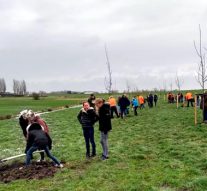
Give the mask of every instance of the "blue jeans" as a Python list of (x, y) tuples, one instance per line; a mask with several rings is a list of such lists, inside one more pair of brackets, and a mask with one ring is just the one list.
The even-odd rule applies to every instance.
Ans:
[[(33, 152), (37, 151), (39, 149), (38, 146), (34, 145), (31, 147), (30, 148), (27, 152), (26, 159), (26, 165), (29, 165), (32, 157)], [(60, 165), (60, 163), (50, 152), (48, 146), (45, 147), (41, 150), (44, 150), (47, 155), (51, 160), (52, 158), (52, 160), (55, 164)]]
[(94, 139), (94, 128), (92, 127), (87, 128), (83, 129), (83, 134), (85, 139), (86, 149), (86, 155), (89, 156), (90, 156), (90, 144), (91, 142), (92, 150), (92, 155), (96, 155), (96, 145)]
[(102, 146), (103, 152), (103, 156), (108, 157), (108, 133), (105, 134), (104, 132), (101, 132), (101, 137), (100, 142)]

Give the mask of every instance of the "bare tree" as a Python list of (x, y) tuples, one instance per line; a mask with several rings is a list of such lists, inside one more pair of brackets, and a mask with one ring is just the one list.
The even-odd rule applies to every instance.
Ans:
[(199, 58), (198, 68), (197, 73), (196, 79), (198, 83), (199, 83), (202, 89), (203, 93), (205, 93), (205, 84), (207, 80), (207, 73), (206, 60), (206, 56), (203, 50), (202, 39), (202, 33), (200, 25), (199, 26), (199, 42), (197, 46), (195, 40), (194, 43), (194, 47), (197, 54)]
[(176, 85), (179, 92), (181, 91), (181, 88), (184, 82), (184, 78), (178, 75), (178, 73), (176, 73), (175, 82)]
[(5, 93), (6, 91), (6, 84), (4, 78), (0, 78), (0, 93)]
[(106, 62), (108, 74), (108, 79), (106, 76), (105, 79), (105, 87), (109, 94), (110, 93), (112, 92), (112, 74), (111, 65), (109, 60), (108, 53), (106, 45), (105, 44), (105, 48)]
[(170, 85), (170, 90), (172, 93), (173, 89), (173, 83), (171, 81), (169, 85)]
[(128, 94), (130, 93), (131, 89), (131, 88), (130, 84), (128, 80), (126, 80), (126, 90)]
[(19, 81), (14, 79), (13, 82), (13, 88), (14, 94), (19, 95), (25, 95), (26, 93), (26, 83), (23, 79), (23, 81)]

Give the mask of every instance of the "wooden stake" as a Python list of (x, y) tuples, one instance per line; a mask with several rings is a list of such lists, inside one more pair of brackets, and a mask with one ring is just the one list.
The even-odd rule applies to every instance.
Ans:
[(195, 125), (197, 125), (197, 96), (195, 96), (195, 102), (194, 111), (195, 121)]

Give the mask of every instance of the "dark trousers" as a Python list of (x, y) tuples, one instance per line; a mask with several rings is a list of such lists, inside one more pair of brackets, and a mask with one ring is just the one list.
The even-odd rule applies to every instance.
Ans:
[(134, 106), (136, 107), (133, 107), (135, 117), (136, 116), (139, 114), (137, 112), (138, 106)]
[(114, 118), (113, 114), (115, 113), (117, 117), (119, 117), (118, 110), (117, 112), (117, 107), (116, 106), (112, 106), (111, 109), (111, 118)]
[(193, 99), (191, 99), (187, 100), (188, 104), (187, 102), (187, 106), (188, 108), (191, 102), (191, 104), (192, 108), (193, 106)]
[(26, 165), (29, 165), (32, 157), (33, 152), (37, 151), (38, 150), (44, 150), (47, 155), (50, 159), (52, 159), (55, 164), (60, 165), (60, 163), (50, 152), (48, 147), (46, 146), (43, 148), (39, 148), (38, 146), (34, 145), (27, 151), (26, 161)]
[(126, 114), (126, 109), (128, 108), (124, 107), (120, 107), (121, 113), (121, 118), (123, 118)]
[(157, 101), (154, 101), (155, 107), (157, 106)]
[(203, 115), (203, 120), (206, 121), (207, 121), (207, 110), (205, 109), (204, 108)]
[(92, 150), (92, 155), (96, 155), (96, 145), (94, 139), (94, 128), (92, 127), (87, 128), (83, 129), (83, 134), (85, 139), (86, 149), (86, 155), (89, 156), (90, 156), (90, 144), (91, 142)]

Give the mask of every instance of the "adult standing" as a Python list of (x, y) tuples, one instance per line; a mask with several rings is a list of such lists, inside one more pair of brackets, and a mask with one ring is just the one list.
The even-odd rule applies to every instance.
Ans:
[[(79, 121), (82, 126), (84, 138), (85, 138), (86, 150), (86, 158), (95, 157), (96, 155), (96, 145), (94, 139), (94, 125), (98, 118), (94, 109), (95, 108), (90, 107), (88, 102), (83, 102), (83, 107), (80, 111), (77, 117)], [(92, 150), (92, 155), (90, 155), (90, 144), (91, 142)]]
[(154, 102), (156, 108), (157, 105), (158, 97), (155, 93), (154, 98)]
[(140, 109), (142, 109), (146, 106), (144, 106), (145, 102), (145, 100), (143, 96), (142, 95), (138, 95), (137, 97), (140, 105)]
[(117, 104), (116, 99), (112, 96), (110, 96), (108, 101), (110, 105), (111, 113), (111, 118), (114, 118), (113, 114), (115, 113), (118, 119), (119, 117), (119, 116), (117, 108)]
[(104, 160), (108, 159), (109, 154), (108, 149), (108, 139), (109, 131), (113, 130), (112, 129), (111, 119), (110, 106), (109, 104), (104, 103), (104, 100), (100, 98), (98, 99), (97, 99), (95, 103), (97, 108), (98, 115), (99, 121), (99, 129), (101, 133), (100, 136), (101, 137), (100, 141), (102, 146), (103, 151), (102, 156), (102, 160)]
[(193, 108), (193, 103), (194, 99), (193, 101), (193, 96), (191, 92), (188, 92), (185, 97), (186, 97), (187, 103), (187, 107), (189, 107), (190, 103)]
[(139, 106), (139, 103), (135, 95), (134, 98), (132, 100), (132, 106), (134, 111), (134, 115), (137, 116), (138, 115), (137, 110)]
[(118, 106), (119, 104), (120, 107), (121, 113), (121, 117), (123, 120), (123, 118), (126, 114), (127, 107), (130, 106), (130, 102), (128, 98), (127, 99), (126, 95), (122, 95), (122, 96), (119, 100)]

